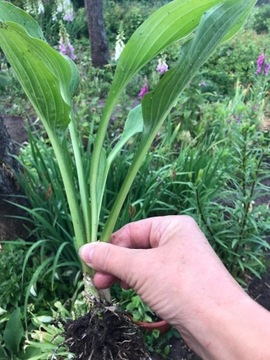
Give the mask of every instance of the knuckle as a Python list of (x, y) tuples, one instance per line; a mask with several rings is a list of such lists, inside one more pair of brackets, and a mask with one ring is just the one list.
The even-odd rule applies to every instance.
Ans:
[(111, 249), (110, 245), (101, 243), (102, 244), (99, 244), (94, 254), (93, 262), (96, 264), (96, 270), (107, 272), (109, 269), (110, 260), (111, 256)]
[(197, 224), (193, 217), (192, 217), (189, 215), (182, 215), (181, 218), (184, 223), (189, 225), (192, 226), (197, 226)]

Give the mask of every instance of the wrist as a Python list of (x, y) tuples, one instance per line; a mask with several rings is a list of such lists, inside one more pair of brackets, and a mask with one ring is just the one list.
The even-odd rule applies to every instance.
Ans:
[(189, 322), (188, 326), (184, 329), (178, 326), (178, 329), (190, 347), (199, 355), (204, 359), (211, 360), (237, 360), (241, 359), (250, 360), (256, 359), (265, 360), (270, 359), (269, 339), (270, 337), (270, 314), (263, 308), (251, 299), (248, 295), (239, 290), (237, 302), (225, 304), (216, 304), (209, 307), (207, 311), (200, 312), (197, 318)]

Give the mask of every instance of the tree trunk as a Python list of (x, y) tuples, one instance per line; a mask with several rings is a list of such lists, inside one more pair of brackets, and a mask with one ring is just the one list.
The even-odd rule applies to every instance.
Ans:
[(91, 47), (91, 51), (92, 63), (94, 67), (102, 67), (107, 64), (108, 64), (109, 60), (109, 55), (108, 42), (106, 36), (104, 23), (103, 12), (103, 0), (85, 0), (85, 5), (87, 17), (88, 24), (89, 36)]
[(258, 6), (266, 4), (270, 4), (270, 0), (258, 0), (256, 4)]

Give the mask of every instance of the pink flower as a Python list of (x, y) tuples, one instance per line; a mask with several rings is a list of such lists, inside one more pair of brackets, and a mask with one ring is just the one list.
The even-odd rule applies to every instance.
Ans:
[(158, 64), (156, 68), (156, 69), (159, 73), (161, 75), (168, 71), (168, 65), (165, 60), (164, 58), (159, 58), (158, 60)]
[(148, 89), (148, 85), (146, 84), (144, 84), (141, 89), (139, 94), (138, 95), (139, 99), (142, 99), (143, 98), (145, 94), (147, 94), (149, 90)]
[(72, 22), (74, 20), (74, 16), (73, 12), (68, 12), (70, 13), (65, 14), (63, 18), (65, 21)]
[(257, 60), (257, 65), (256, 74), (261, 74), (263, 72), (264, 75), (267, 76), (269, 72), (270, 68), (270, 64), (266, 62), (266, 57), (264, 53), (263, 53), (261, 54), (260, 54)]
[(257, 60), (257, 65), (258, 67), (262, 67), (263, 63), (264, 65), (265, 58), (265, 54), (263, 53), (261, 54), (260, 54)]
[(59, 49), (62, 54), (66, 54), (67, 48), (66, 50), (66, 45), (62, 43), (60, 43), (59, 48)]
[(265, 66), (264, 71), (264, 75), (267, 76), (269, 72), (270, 68), (270, 63), (266, 63)]
[(59, 42), (59, 49), (62, 54), (67, 56), (71, 59), (74, 60), (76, 59), (76, 55), (74, 53), (74, 48), (70, 42), (68, 37), (67, 37), (64, 39), (61, 35)]
[(69, 43), (66, 53), (66, 54), (70, 59), (74, 60), (76, 59), (76, 55), (74, 53), (74, 49), (73, 45), (72, 45)]

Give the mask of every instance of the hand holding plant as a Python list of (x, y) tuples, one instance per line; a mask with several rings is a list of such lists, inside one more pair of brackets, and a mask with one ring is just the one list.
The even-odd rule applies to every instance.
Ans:
[[(98, 272), (95, 276), (95, 283), (101, 287), (106, 287), (118, 278), (124, 283), (134, 288), (142, 297), (160, 316), (178, 329), (189, 346), (203, 359), (252, 359), (260, 352), (263, 359), (267, 359), (270, 353), (268, 344), (270, 317), (266, 310), (250, 298), (230, 274), (217, 256), (194, 220), (187, 216), (165, 216), (146, 219), (128, 224), (113, 234), (112, 244), (97, 243), (85, 245), (80, 252), (81, 256), (89, 265), (94, 267)], [(245, 340), (236, 334), (245, 334), (244, 339), (253, 346), (249, 349)], [(247, 320), (252, 326), (246, 327)], [(149, 271), (149, 264), (153, 265)], [(116, 263), (115, 258), (119, 259)]]
[[(254, 4), (255, 0), (243, 1), (194, 0), (190, 1), (174, 1), (161, 8), (148, 18), (132, 36), (123, 50), (118, 62), (113, 82), (104, 109), (97, 134), (94, 134), (93, 152), (88, 154), (91, 159), (90, 173), (85, 173), (82, 160), (83, 145), (75, 123), (72, 105), (72, 99), (79, 81), (77, 68), (69, 58), (61, 55), (47, 44), (37, 23), (25, 12), (5, 1), (0, 1), (0, 45), (43, 124), (55, 153), (63, 180), (75, 233), (74, 246), (77, 251), (83, 244), (97, 240), (100, 230), (102, 241), (108, 241), (132, 183), (161, 125), (175, 103), (179, 95), (200, 67), (208, 58), (219, 44), (227, 40), (237, 32)], [(134, 75), (155, 56), (172, 43), (191, 34), (195, 29), (195, 34), (182, 46), (178, 63), (162, 76), (155, 89), (143, 97), (142, 104), (131, 110), (125, 124), (124, 130), (116, 146), (108, 154), (105, 139), (109, 121), (120, 96)], [(131, 165), (103, 229), (100, 229), (99, 218), (109, 170), (114, 159), (130, 138), (140, 134), (137, 150), (133, 157)], [(76, 175), (79, 186), (78, 190), (73, 179), (73, 162), (76, 169)], [(68, 146), (69, 137), (73, 148), (71, 155)], [(83, 271), (88, 273), (89, 269), (82, 263)]]
[[(47, 44), (37, 23), (25, 12), (5, 1), (0, 2), (1, 17), (0, 44), (6, 56), (34, 107), (47, 132), (56, 155), (63, 179), (75, 231), (75, 245), (77, 249), (84, 243), (96, 241), (99, 228), (99, 216), (109, 168), (117, 155), (126, 142), (137, 134), (141, 133), (140, 143), (118, 197), (102, 232), (101, 239), (108, 242), (123, 203), (139, 168), (159, 128), (176, 101), (180, 93), (218, 45), (227, 40), (237, 32), (254, 4), (255, 0), (243, 1), (194, 0), (190, 1), (174, 1), (161, 8), (148, 18), (131, 37), (121, 54), (97, 134), (95, 136), (93, 153), (89, 153), (91, 160), (90, 174), (86, 174), (82, 167), (81, 154), (83, 150), (80, 135), (76, 131), (72, 106), (72, 97), (76, 90), (79, 80), (76, 66), (70, 59), (61, 55)], [(195, 35), (183, 45), (178, 63), (162, 77), (154, 90), (146, 95), (139, 106), (132, 110), (127, 118), (125, 128), (119, 141), (109, 154), (106, 153), (105, 137), (109, 121), (119, 97), (134, 75), (147, 63), (172, 43), (192, 33), (195, 29)], [(67, 150), (67, 141), (68, 133), (71, 139), (74, 159), (79, 186), (79, 198), (72, 177), (71, 165), (72, 159)], [(90, 189), (86, 186), (90, 183)]]
[[(42, 32), (37, 23), (26, 13), (10, 3), (0, 0), (0, 45), (28, 97), (36, 111), (48, 135), (58, 163), (63, 182), (75, 233), (74, 246), (76, 252), (84, 244), (95, 241), (100, 237), (104, 242), (109, 240), (126, 197), (152, 143), (163, 122), (176, 102), (180, 94), (201, 66), (209, 57), (218, 45), (232, 37), (241, 27), (251, 9), (255, 4), (256, 0), (175, 0), (162, 7), (150, 16), (131, 37), (124, 48), (119, 59), (110, 91), (103, 112), (97, 133), (93, 134), (93, 143), (89, 145), (90, 170), (85, 171), (81, 155), (85, 152), (75, 121), (72, 103), (72, 98), (76, 91), (79, 79), (77, 68), (71, 60), (50, 47), (43, 37)], [(173, 43), (189, 36), (181, 49), (178, 62), (163, 75), (154, 89), (143, 97), (141, 104), (131, 110), (126, 120), (123, 132), (116, 145), (112, 148), (106, 146), (106, 135), (110, 119), (121, 95), (132, 78), (150, 61)], [(136, 151), (132, 156), (132, 161), (111, 211), (101, 229), (100, 216), (109, 171), (114, 160), (124, 146), (132, 137), (137, 141)], [(92, 275), (93, 271), (82, 262), (83, 273)], [(97, 295), (91, 284), (87, 292)]]

